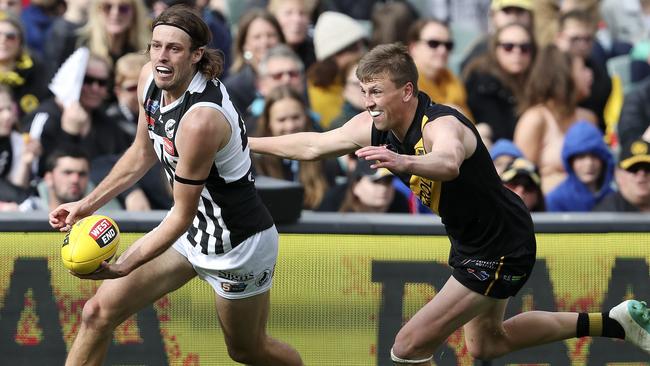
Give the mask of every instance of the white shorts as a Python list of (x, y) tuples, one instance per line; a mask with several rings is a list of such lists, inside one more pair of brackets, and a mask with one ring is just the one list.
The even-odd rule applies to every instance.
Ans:
[(228, 299), (238, 299), (247, 298), (268, 291), (271, 287), (275, 264), (277, 259), (279, 235), (274, 225), (272, 227), (251, 236), (227, 253), (209, 256), (202, 253), (199, 244), (195, 247), (190, 243), (185, 233), (173, 244), (173, 248), (188, 259), (200, 278), (208, 282), (219, 296)]

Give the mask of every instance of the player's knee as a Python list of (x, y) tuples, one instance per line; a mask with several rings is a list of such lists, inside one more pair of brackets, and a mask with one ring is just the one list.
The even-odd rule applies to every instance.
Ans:
[(473, 358), (480, 360), (490, 360), (496, 358), (499, 354), (496, 349), (497, 345), (492, 344), (487, 341), (479, 341), (476, 340), (472, 341), (466, 341), (466, 345), (469, 353)]
[(85, 326), (90, 327), (97, 329), (103, 329), (108, 327), (108, 321), (106, 317), (101, 303), (94, 296), (85, 303), (83, 308), (82, 315), (82, 322)]
[(232, 360), (239, 363), (248, 365), (252, 364), (256, 364), (260, 356), (257, 348), (238, 345), (229, 344), (227, 348), (229, 356)]
[(118, 313), (110, 305), (103, 302), (101, 300), (94, 296), (85, 303), (82, 313), (82, 321), (85, 326), (98, 330), (111, 330), (118, 318)]

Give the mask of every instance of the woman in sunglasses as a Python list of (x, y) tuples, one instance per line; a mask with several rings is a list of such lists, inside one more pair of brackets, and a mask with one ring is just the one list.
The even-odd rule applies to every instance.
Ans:
[(524, 86), (528, 78), (530, 68), (535, 57), (536, 51), (535, 41), (532, 32), (526, 27), (517, 23), (512, 23), (499, 28), (489, 41), (488, 52), (472, 61), (466, 68), (464, 72), (465, 85), (468, 96), (468, 105), (478, 125), (482, 127), (488, 127), (493, 141), (503, 138), (512, 139), (517, 121), (517, 103), (523, 96)]
[(118, 58), (130, 52), (140, 52), (146, 50), (149, 40), (149, 21), (148, 12), (143, 0), (90, 0), (88, 7), (88, 21), (74, 33), (74, 49), (65, 51), (70, 53), (62, 54), (58, 60), (51, 60), (56, 64), (53, 69), (55, 72), (58, 68), (78, 46), (87, 46), (93, 54), (110, 59), (114, 65)]
[(448, 26), (442, 22), (432, 19), (421, 19), (412, 24), (408, 32), (407, 41), (409, 52), (416, 64), (419, 73), (418, 88), (430, 96), (434, 102), (453, 106), (461, 110), (466, 116), (470, 115), (465, 88), (461, 81), (454, 75), (448, 67), (449, 57), (455, 46)]
[(525, 94), (521, 101), (520, 110), (522, 114), (515, 131), (514, 141), (526, 158), (533, 162), (540, 170), (543, 192), (547, 194), (567, 177), (562, 158), (562, 148), (567, 130), (576, 122), (582, 120), (597, 125), (597, 116), (589, 110), (576, 106), (580, 101), (589, 95), (592, 79), (591, 73), (580, 56), (570, 55), (561, 51), (554, 44), (544, 48), (540, 53), (532, 69), (529, 81), (525, 88)]
[(42, 77), (45, 71), (45, 66), (37, 59), (32, 57), (26, 48), (23, 29), (20, 20), (8, 12), (0, 11), (0, 84), (6, 85), (11, 91), (18, 105), (18, 116), (21, 117), (37, 108), (40, 102), (49, 96), (49, 91), (47, 87), (48, 80)]

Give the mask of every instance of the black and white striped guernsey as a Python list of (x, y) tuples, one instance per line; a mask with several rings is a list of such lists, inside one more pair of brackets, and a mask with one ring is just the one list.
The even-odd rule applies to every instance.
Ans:
[(251, 168), (250, 152), (244, 123), (231, 101), (224, 85), (218, 80), (208, 80), (202, 73), (197, 72), (182, 97), (170, 104), (163, 106), (162, 91), (154, 84), (152, 74), (148, 79), (143, 100), (149, 135), (157, 155), (163, 166), (170, 184), (174, 184), (175, 169), (179, 159), (175, 143), (176, 134), (181, 123), (192, 123), (192, 120), (182, 118), (192, 109), (202, 107), (215, 109), (223, 114), (230, 125), (232, 131), (230, 140), (225, 147), (215, 154), (211, 170), (201, 194), (197, 214), (186, 234), (188, 239), (195, 246), (200, 245), (202, 254), (213, 255), (228, 252), (254, 233), (270, 228), (273, 224), (272, 218), (259, 197), (255, 188)]

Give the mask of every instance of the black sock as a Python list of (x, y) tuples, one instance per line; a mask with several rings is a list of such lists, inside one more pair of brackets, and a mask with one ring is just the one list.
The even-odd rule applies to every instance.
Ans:
[(621, 325), (615, 320), (609, 317), (608, 312), (601, 313), (579, 313), (576, 328), (576, 337), (596, 336), (625, 339), (625, 332)]
[(604, 337), (625, 339), (625, 332), (622, 326), (614, 319), (610, 318), (608, 312), (602, 312), (602, 324), (603, 322), (602, 335)]

